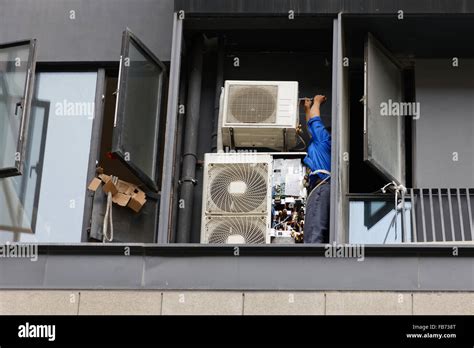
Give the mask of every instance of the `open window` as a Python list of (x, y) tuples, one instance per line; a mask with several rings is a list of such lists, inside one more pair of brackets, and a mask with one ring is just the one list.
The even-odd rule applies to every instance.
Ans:
[[(128, 29), (123, 32), (120, 64), (103, 68), (103, 80), (99, 87), (102, 103), (100, 110), (100, 129), (96, 131), (98, 140), (95, 156), (92, 157), (92, 165), (100, 167), (104, 174), (114, 176), (126, 184), (119, 187), (137, 187), (146, 194), (146, 199), (142, 199), (140, 207), (133, 209), (130, 204), (133, 193), (122, 191), (116, 196), (117, 200), (113, 202), (113, 238), (106, 238), (115, 242), (131, 242), (150, 243), (155, 241), (158, 206), (158, 192), (161, 186), (161, 171), (165, 124), (167, 72), (165, 65)], [(88, 198), (87, 204), (89, 208), (85, 221), (85, 229), (89, 240), (104, 240), (104, 222), (107, 203), (107, 197), (100, 186)], [(89, 181), (93, 179), (95, 173), (91, 171)], [(120, 202), (117, 196), (123, 198)]]
[(158, 167), (159, 160), (158, 147), (160, 141), (159, 137), (160, 121), (162, 114), (162, 105), (164, 98), (164, 82), (166, 75), (166, 68), (163, 64), (128, 28), (123, 34), (122, 47), (116, 97), (116, 104), (112, 145), (112, 152), (152, 191), (158, 191), (160, 171)]
[(405, 186), (405, 149), (404, 120), (399, 109), (403, 100), (402, 85), (402, 65), (392, 56), (388, 50), (369, 33), (365, 44), (364, 65), (364, 159), (378, 172), (389, 181), (394, 181)]
[(0, 45), (0, 178), (18, 175), (22, 174), (25, 155), (26, 136), (29, 117), (34, 76), (35, 64), (35, 54), (36, 40), (27, 40), (23, 41)]

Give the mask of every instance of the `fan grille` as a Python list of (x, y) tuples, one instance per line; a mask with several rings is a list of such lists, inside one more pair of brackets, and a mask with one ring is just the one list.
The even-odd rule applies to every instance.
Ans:
[(260, 216), (250, 217), (238, 217), (226, 216), (224, 217), (208, 217), (206, 223), (206, 242), (213, 244), (228, 244), (240, 238), (246, 244), (265, 244), (266, 228), (265, 217)]
[(229, 86), (229, 104), (227, 122), (232, 123), (275, 123), (276, 121), (277, 98), (278, 94), (278, 86), (233, 85)]
[(266, 163), (246, 163), (216, 164), (209, 164), (208, 196), (206, 209), (208, 213), (255, 213), (257, 214), (266, 213), (267, 209), (268, 191), (268, 167)]

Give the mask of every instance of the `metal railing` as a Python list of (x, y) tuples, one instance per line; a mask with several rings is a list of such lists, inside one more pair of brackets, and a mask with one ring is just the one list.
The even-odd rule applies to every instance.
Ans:
[(473, 225), (474, 189), (466, 188), (452, 188), (448, 189), (438, 188), (409, 188), (405, 196), (405, 200), (410, 200), (411, 204), (411, 241), (416, 243), (419, 242), (426, 242), (473, 241), (474, 228)]

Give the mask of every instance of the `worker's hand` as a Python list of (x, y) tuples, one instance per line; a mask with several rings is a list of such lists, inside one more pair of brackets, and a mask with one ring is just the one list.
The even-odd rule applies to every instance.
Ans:
[(314, 96), (314, 103), (317, 104), (321, 105), (327, 100), (326, 96), (322, 95), (318, 95)]
[(312, 102), (311, 99), (307, 98), (305, 98), (304, 101), (304, 108), (306, 109), (310, 109), (311, 107)]

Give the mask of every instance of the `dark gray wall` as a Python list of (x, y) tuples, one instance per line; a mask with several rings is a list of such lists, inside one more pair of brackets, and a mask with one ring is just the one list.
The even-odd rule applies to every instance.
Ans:
[[(452, 67), (452, 60), (447, 59), (417, 60), (415, 68), (416, 84), (416, 99), (420, 104), (420, 118), (415, 123), (415, 156), (414, 161), (415, 187), (437, 187), (441, 188), (474, 187), (474, 60), (461, 58), (458, 67)], [(457, 152), (457, 158), (453, 154)]]
[[(453, 247), (415, 246), (378, 248), (366, 245), (364, 262), (351, 258), (338, 258), (324, 257), (325, 247), (290, 246), (286, 248), (264, 246), (266, 256), (254, 256), (265, 254), (262, 250), (252, 252), (253, 247), (245, 246), (240, 247), (240, 256), (234, 256), (234, 247), (209, 248), (178, 245), (163, 248), (143, 247), (135, 245), (117, 245), (89, 244), (89, 246), (73, 247), (48, 247), (47, 254), (40, 254), (36, 263), (24, 258), (3, 258), (0, 263), (0, 289), (167, 289), (235, 290), (362, 290), (435, 291), (473, 291), (472, 256), (473, 248), (469, 246), (459, 247), (459, 256), (453, 256)], [(125, 246), (130, 248), (130, 256), (123, 256)], [(212, 248), (217, 252), (208, 252)]]
[[(37, 0), (0, 0), (0, 43), (33, 38), (38, 39), (38, 61), (52, 61), (56, 62), (79, 61), (117, 61), (120, 53), (122, 31), (128, 26), (161, 60), (166, 61), (170, 60), (172, 27), (173, 0)], [(71, 10), (75, 11), (75, 19), (70, 19)]]
[(375, 0), (274, 0), (175, 0), (175, 10), (185, 10), (188, 14), (194, 13), (219, 14), (227, 14), (231, 13), (236, 14), (269, 14), (286, 14), (290, 10), (294, 10), (296, 14), (309, 14), (313, 13), (332, 14), (337, 14), (338, 12), (351, 13), (396, 13), (400, 8), (406, 13), (474, 13), (474, 2), (469, 0)]

